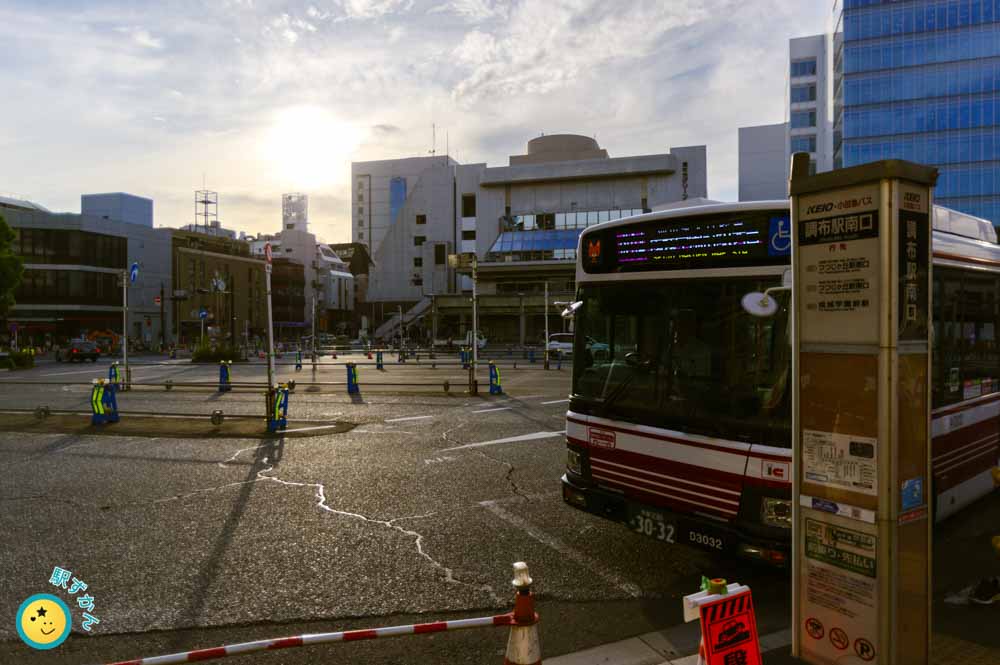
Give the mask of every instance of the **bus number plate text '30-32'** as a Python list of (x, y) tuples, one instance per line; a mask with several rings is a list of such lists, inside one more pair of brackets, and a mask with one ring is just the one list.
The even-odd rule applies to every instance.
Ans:
[(628, 525), (635, 532), (665, 543), (675, 544), (679, 542), (722, 551), (724, 547), (723, 538), (693, 529), (686, 529), (679, 527), (675, 520), (668, 515), (659, 511), (647, 508), (630, 507)]

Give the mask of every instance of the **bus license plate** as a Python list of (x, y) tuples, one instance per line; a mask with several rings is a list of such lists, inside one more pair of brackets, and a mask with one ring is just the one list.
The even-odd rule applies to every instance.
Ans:
[(631, 529), (638, 533), (666, 543), (676, 543), (677, 529), (676, 524), (662, 513), (658, 511), (643, 508), (630, 511), (629, 525)]

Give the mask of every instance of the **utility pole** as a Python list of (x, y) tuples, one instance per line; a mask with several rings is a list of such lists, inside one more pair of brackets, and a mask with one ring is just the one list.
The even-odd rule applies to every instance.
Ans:
[(311, 349), (311, 354), (313, 369), (314, 373), (316, 369), (316, 298), (314, 294), (312, 297), (312, 320)]
[(160, 292), (160, 321), (161, 343), (161, 351), (166, 348), (166, 340), (165, 336), (166, 332), (164, 292), (164, 285), (161, 279)]
[(265, 283), (267, 307), (267, 329), (268, 351), (268, 390), (269, 394), (274, 385), (274, 351), (273, 328), (272, 299), (271, 279), (272, 267), (272, 251), (270, 243), (265, 243)]
[(122, 273), (123, 299), (122, 315), (123, 325), (123, 341), (122, 345), (124, 369), (126, 384), (127, 387), (129, 383), (128, 378), (128, 357), (127, 353), (128, 341), (128, 327), (127, 323), (128, 301), (128, 285), (130, 277), (130, 271), (125, 269)]

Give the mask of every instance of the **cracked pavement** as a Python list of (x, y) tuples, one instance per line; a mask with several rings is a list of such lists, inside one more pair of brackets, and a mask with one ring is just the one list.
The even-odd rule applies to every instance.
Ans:
[[(562, 504), (559, 485), (566, 452), (560, 431), (566, 404), (556, 402), (568, 393), (569, 371), (504, 370), (506, 396), (367, 390), (365, 380), (388, 379), (363, 366), (361, 400), (350, 400), (344, 391), (293, 394), (289, 418), (335, 418), (357, 424), (352, 431), (283, 440), (154, 438), (1, 432), (0, 528), (6, 545), (0, 552), (0, 662), (91, 663), (167, 653), (245, 639), (499, 613), (511, 608), (511, 563), (528, 561), (541, 607), (545, 657), (641, 633), (680, 620), (680, 596), (697, 587), (701, 574), (733, 573), (768, 580), (755, 601), (764, 610), (788, 591), (782, 576), (753, 570), (697, 550), (666, 547)], [(356, 649), (334, 646), (228, 659), (235, 663), (313, 663), (333, 659), (361, 662), (402, 662), (422, 653), (433, 662), (482, 662), (503, 649), (506, 633), (449, 634), (430, 640), (379, 641)], [(79, 630), (80, 611), (74, 610), (74, 634), (54, 653), (31, 652), (16, 637), (13, 617), (20, 601), (35, 593), (67, 593), (47, 584), (54, 565), (87, 582), (100, 623), (90, 635)], [(255, 412), (261, 399), (255, 394), (140, 390), (120, 396), (123, 419), (130, 408), (168, 413)], [(55, 386), (4, 386), (0, 383), (7, 406), (72, 408), (84, 395)], [(148, 375), (210, 381), (214, 368), (168, 367), (149, 370)], [(387, 367), (393, 381), (438, 381), (441, 369)], [(16, 378), (44, 379), (64, 367), (44, 365)], [(262, 378), (262, 366), (246, 366), (233, 371)], [(322, 369), (321, 380), (340, 380), (342, 370)], [(502, 442), (537, 433), (540, 437)]]

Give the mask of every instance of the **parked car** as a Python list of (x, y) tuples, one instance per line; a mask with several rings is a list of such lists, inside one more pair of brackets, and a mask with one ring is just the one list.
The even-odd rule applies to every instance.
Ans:
[(81, 362), (88, 360), (96, 362), (100, 356), (100, 350), (94, 342), (82, 340), (74, 340), (62, 347), (57, 348), (55, 354), (55, 358), (57, 362)]
[[(557, 353), (564, 357), (569, 357), (573, 355), (575, 334), (571, 333), (556, 333), (550, 335), (549, 340), (548, 349), (550, 353)], [(596, 360), (602, 360), (607, 358), (609, 348), (607, 344), (598, 341), (591, 337), (586, 336), (586, 348), (590, 350)]]
[[(435, 347), (471, 347), (472, 341), (472, 331), (468, 330), (464, 337), (436, 339), (432, 342)], [(483, 335), (482, 331), (478, 331), (477, 340), (478, 347), (481, 351), (487, 344), (487, 338)]]
[(574, 334), (570, 333), (557, 333), (549, 335), (548, 350), (550, 354), (556, 353), (563, 357), (567, 357), (572, 356), (574, 344)]

